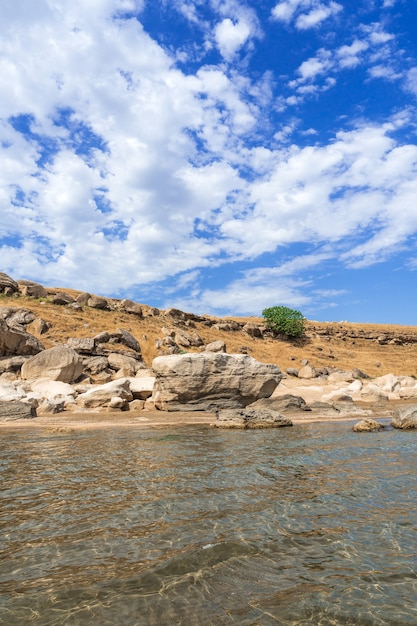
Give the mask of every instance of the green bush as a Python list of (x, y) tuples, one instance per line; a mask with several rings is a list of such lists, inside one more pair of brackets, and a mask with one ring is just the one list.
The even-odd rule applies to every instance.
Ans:
[(302, 335), (304, 331), (304, 323), (305, 319), (301, 312), (284, 306), (274, 306), (263, 310), (262, 313), (267, 327), (278, 333), (287, 335), (291, 337), (298, 337)]

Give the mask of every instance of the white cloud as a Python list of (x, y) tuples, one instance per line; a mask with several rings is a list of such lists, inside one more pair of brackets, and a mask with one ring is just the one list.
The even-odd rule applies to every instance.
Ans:
[(292, 18), (297, 10), (298, 6), (303, 4), (303, 0), (290, 0), (286, 1), (280, 2), (272, 9), (271, 14), (273, 19), (284, 22), (289, 23)]
[(344, 68), (350, 67), (354, 67), (360, 63), (361, 59), (360, 54), (367, 50), (369, 46), (365, 41), (356, 40), (350, 45), (344, 45), (340, 47), (337, 51), (337, 55), (339, 59), (340, 66)]
[(223, 57), (227, 60), (231, 60), (235, 54), (248, 40), (251, 34), (251, 30), (250, 25), (244, 21), (233, 22), (230, 18), (226, 18), (215, 27), (215, 37), (217, 45)]
[(296, 29), (305, 30), (315, 27), (328, 18), (334, 16), (343, 9), (342, 5), (332, 1), (327, 4), (323, 4), (317, 0), (285, 0), (280, 2), (272, 9), (271, 14), (272, 19), (289, 24), (294, 18)]
[(296, 27), (301, 30), (309, 29), (315, 27), (322, 22), (330, 17), (335, 15), (340, 12), (343, 8), (341, 5), (335, 2), (331, 2), (327, 6), (320, 4), (314, 8), (309, 13), (300, 15), (296, 21)]

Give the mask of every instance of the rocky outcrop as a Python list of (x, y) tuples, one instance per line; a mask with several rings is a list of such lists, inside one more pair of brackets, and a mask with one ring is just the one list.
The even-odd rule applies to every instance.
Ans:
[(41, 352), (25, 361), (22, 367), (21, 373), (22, 379), (33, 379), (45, 377), (49, 378), (53, 380), (71, 383), (78, 379), (82, 373), (83, 367), (81, 357), (72, 348), (64, 346), (57, 346)]
[(229, 409), (221, 410), (217, 413), (216, 422), (212, 425), (218, 428), (224, 428), (253, 429), (274, 428), (292, 426), (292, 421), (278, 412), (270, 409), (258, 408), (260, 409), (245, 408), (247, 409)]
[(22, 419), (30, 419), (36, 416), (36, 410), (32, 408), (30, 404), (18, 400), (6, 401), (0, 401), (0, 421), (10, 421)]
[(19, 291), (19, 287), (16, 281), (14, 280), (4, 272), (0, 272), (0, 293), (4, 293), (6, 295), (11, 295)]
[(392, 420), (391, 424), (394, 428), (401, 429), (417, 429), (417, 405), (403, 407), (397, 410)]
[(275, 389), (282, 377), (280, 369), (275, 365), (261, 363), (249, 356), (237, 354), (233, 355), (222, 353), (203, 352), (198, 354), (191, 354), (163, 356), (155, 358), (152, 365), (155, 374), (155, 384), (152, 399), (157, 409), (172, 411), (209, 411), (222, 408), (241, 408), (263, 397), (269, 397)]
[(357, 423), (353, 427), (353, 432), (375, 432), (381, 430), (386, 427), (375, 420), (370, 418), (366, 418)]

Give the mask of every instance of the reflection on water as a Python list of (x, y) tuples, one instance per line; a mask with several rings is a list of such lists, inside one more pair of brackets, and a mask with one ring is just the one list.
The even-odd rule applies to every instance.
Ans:
[(71, 433), (18, 432), (0, 436), (1, 495), (0, 500), (0, 624), (45, 626), (108, 625), (138, 626), (197, 625), (397, 625), (417, 624), (417, 486), (416, 467), (417, 433), (390, 431), (358, 435), (346, 424), (314, 424), (270, 431), (220, 431), (201, 426), (154, 430), (107, 430)]

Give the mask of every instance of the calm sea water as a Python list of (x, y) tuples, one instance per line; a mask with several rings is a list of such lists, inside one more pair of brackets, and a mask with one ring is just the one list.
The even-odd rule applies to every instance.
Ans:
[(17, 626), (136, 625), (341, 625), (417, 625), (417, 432), (386, 431), (379, 433), (354, 434), (350, 423), (306, 425), (267, 431), (221, 431), (200, 426), (179, 427), (168, 430), (108, 430), (70, 433), (22, 432), (0, 435), (0, 504), (0, 624)]

